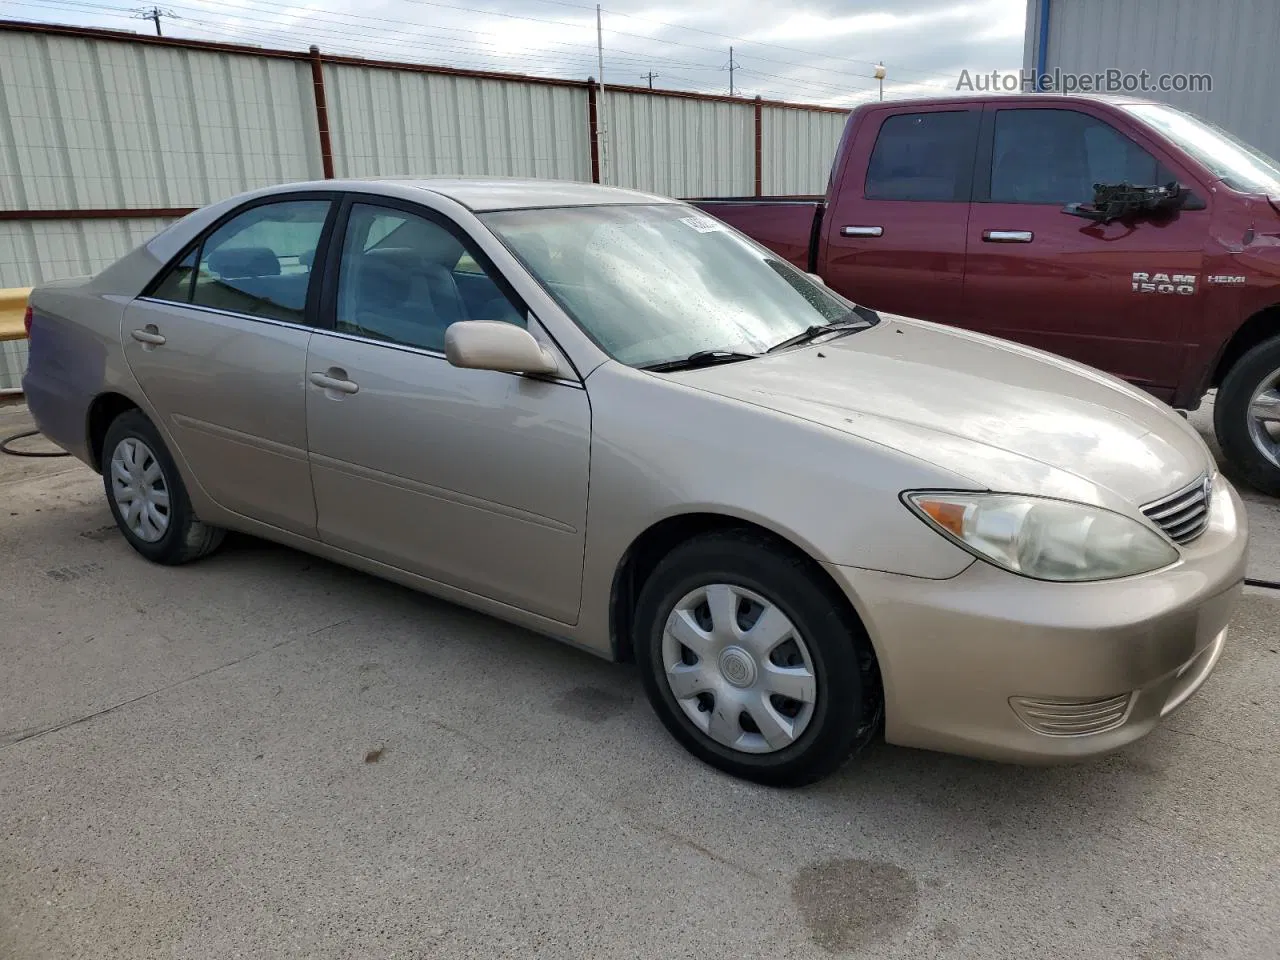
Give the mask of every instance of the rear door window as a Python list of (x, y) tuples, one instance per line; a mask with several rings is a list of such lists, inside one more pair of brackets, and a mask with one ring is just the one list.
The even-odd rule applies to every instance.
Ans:
[(900, 114), (888, 117), (881, 125), (868, 165), (864, 191), (865, 198), (872, 200), (967, 202), (970, 196), (974, 152), (980, 113), (974, 110)]
[(327, 200), (291, 200), (256, 205), (224, 222), (158, 280), (149, 294), (152, 298), (207, 307), (235, 313), (303, 324), (316, 252), (332, 202)]

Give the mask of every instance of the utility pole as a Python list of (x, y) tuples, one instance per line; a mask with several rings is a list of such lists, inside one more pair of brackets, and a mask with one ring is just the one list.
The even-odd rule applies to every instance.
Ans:
[(735, 92), (734, 81), (734, 74), (735, 64), (733, 47), (730, 45), (729, 52), (729, 64), (728, 68), (729, 72), (729, 78), (730, 84), (729, 95), (733, 96)]
[(607, 123), (605, 105), (605, 91), (603, 63), (602, 17), (601, 4), (596, 4), (597, 24), (598, 78), (599, 82), (598, 95), (598, 139), (601, 161), (601, 183), (608, 184), (608, 178)]
[(653, 80), (659, 76), (650, 71), (646, 74), (641, 75), (641, 79), (647, 79), (648, 83), (648, 87), (651, 91), (653, 88)]
[(173, 11), (163, 9), (158, 7), (144, 8), (136, 12), (134, 16), (135, 19), (151, 20), (154, 24), (157, 36), (163, 36), (161, 26), (161, 17), (176, 17)]

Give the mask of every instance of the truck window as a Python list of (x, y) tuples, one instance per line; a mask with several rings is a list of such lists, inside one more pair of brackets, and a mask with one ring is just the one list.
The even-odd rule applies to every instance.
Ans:
[(1055, 204), (1091, 200), (1095, 183), (1119, 183), (1148, 184), (1165, 183), (1177, 178), (1150, 154), (1108, 124), (1074, 109), (1004, 109), (996, 112), (992, 153), (990, 198), (993, 202)]
[(870, 200), (949, 201), (967, 202), (969, 198), (974, 141), (978, 119), (978, 112), (962, 110), (893, 115), (882, 122), (868, 166), (863, 196)]

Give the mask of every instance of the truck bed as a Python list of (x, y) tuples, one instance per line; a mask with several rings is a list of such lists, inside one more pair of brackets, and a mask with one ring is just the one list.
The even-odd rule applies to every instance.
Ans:
[(816, 265), (816, 239), (826, 200), (820, 196), (805, 197), (763, 197), (719, 199), (711, 198), (691, 201), (695, 206), (755, 239), (800, 269), (812, 272)]

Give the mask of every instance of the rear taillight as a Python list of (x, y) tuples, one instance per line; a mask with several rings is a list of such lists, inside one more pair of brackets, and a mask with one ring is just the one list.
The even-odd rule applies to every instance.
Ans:
[(31, 332), (33, 317), (32, 308), (28, 305), (25, 310), (24, 317), (24, 326), (26, 335), (29, 339)]

